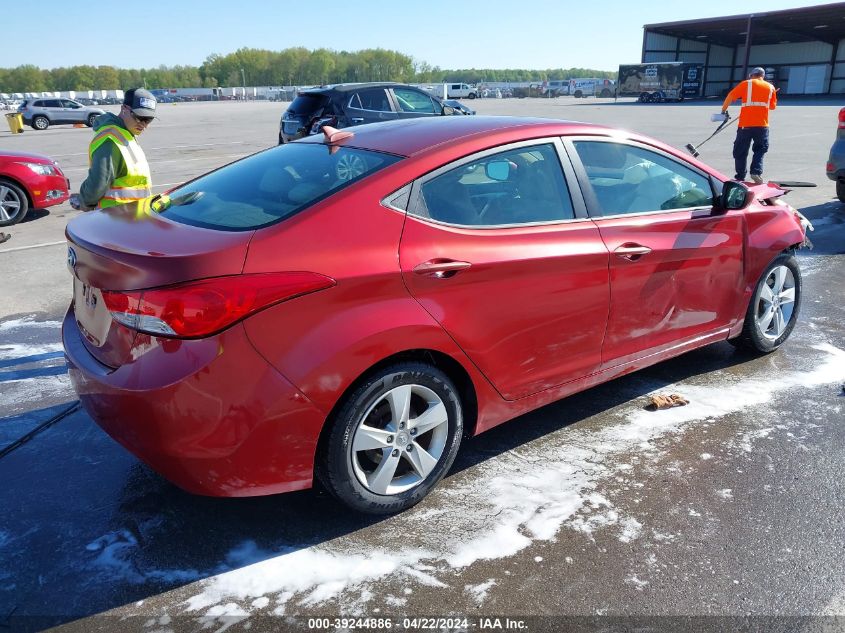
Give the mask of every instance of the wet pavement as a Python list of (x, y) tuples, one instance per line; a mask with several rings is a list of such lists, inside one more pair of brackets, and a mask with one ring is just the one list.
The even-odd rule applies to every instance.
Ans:
[[(38, 630), (54, 625), (66, 630), (388, 630), (425, 630), (495, 630), (502, 628), (537, 630), (845, 630), (845, 611), (845, 484), (841, 475), (845, 467), (845, 283), (845, 207), (816, 192), (802, 208), (816, 223), (815, 248), (800, 255), (805, 284), (802, 314), (791, 339), (777, 353), (757, 358), (722, 342), (576, 395), (508, 423), (464, 443), (454, 468), (428, 499), (400, 516), (381, 518), (354, 516), (319, 490), (252, 499), (214, 499), (184, 494), (144, 466), (108, 437), (75, 404), (60, 350), (61, 297), (52, 297), (44, 309), (8, 311), (0, 321), (0, 630)], [(648, 394), (681, 393), (690, 405), (657, 412), (645, 410)], [(67, 273), (56, 265), (47, 285), (33, 279), (24, 296), (67, 282)], [(11, 266), (24, 266), (14, 253), (0, 253)]]

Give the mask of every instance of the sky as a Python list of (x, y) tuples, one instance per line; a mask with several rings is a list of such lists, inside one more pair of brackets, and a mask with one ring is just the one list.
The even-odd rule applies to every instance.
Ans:
[[(29, 10), (4, 12), (5, 33), (13, 35), (13, 41), (27, 44), (0, 46), (0, 68), (31, 64), (45, 69), (76, 65), (109, 65), (121, 68), (148, 68), (163, 65), (200, 65), (213, 52), (224, 55), (243, 47), (278, 50), (296, 46), (352, 51), (374, 47), (395, 50), (442, 69), (486, 68), (582, 68), (615, 71), (621, 63), (638, 63), (641, 56), (643, 24), (716, 17), (828, 4), (793, 0), (709, 0), (705, 2), (681, 2), (613, 0), (571, 2), (566, 0), (429, 0), (422, 2), (363, 0), (321, 0), (315, 3), (285, 0), (146, 0), (142, 3), (102, 3), (96, 11), (69, 11), (67, 1), (40, 0), (37, 20)], [(132, 33), (124, 39), (108, 29), (125, 25)]]

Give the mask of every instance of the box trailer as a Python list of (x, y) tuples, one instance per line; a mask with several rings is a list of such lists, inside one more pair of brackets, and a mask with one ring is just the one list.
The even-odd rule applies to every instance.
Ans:
[(703, 65), (698, 63), (680, 62), (663, 62), (657, 63), (620, 65), (617, 82), (617, 96), (635, 96), (641, 102), (651, 103), (698, 98), (702, 96), (703, 82)]

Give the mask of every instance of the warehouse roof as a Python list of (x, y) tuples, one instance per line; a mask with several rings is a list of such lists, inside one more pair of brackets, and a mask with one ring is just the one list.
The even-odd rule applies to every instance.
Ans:
[(689, 39), (693, 39), (731, 47), (745, 44), (749, 17), (751, 20), (751, 44), (758, 45), (815, 41), (821, 41), (833, 44), (845, 37), (845, 1), (822, 5), (785, 10), (746, 14), (731, 16), (644, 25), (646, 31)]

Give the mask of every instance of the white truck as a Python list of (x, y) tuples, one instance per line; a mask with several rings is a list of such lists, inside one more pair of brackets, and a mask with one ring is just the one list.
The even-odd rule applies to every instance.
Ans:
[(468, 98), (473, 99), (477, 98), (479, 95), (476, 87), (470, 85), (465, 83), (449, 83), (447, 86), (447, 98), (452, 99)]
[(615, 83), (612, 79), (594, 78), (574, 78), (569, 80), (569, 90), (568, 94), (578, 98), (592, 96), (608, 98), (614, 96), (615, 90)]

